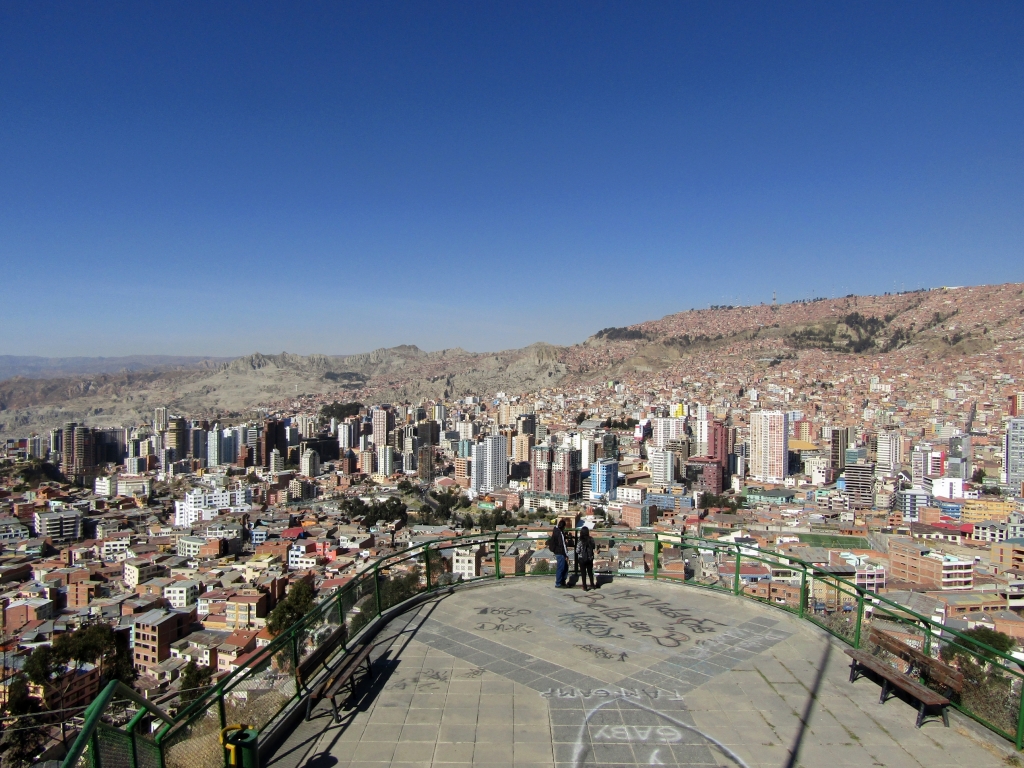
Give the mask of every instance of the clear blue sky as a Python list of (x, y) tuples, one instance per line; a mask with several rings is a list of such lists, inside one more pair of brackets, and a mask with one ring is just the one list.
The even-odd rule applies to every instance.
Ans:
[(596, 331), (702, 305), (779, 300), (930, 286), (1024, 281), (1024, 2), (908, 3), (587, 2), (572, 3), (13, 3), (0, 5), (0, 354), (87, 355), (158, 353), (227, 355), (261, 351), (351, 353), (399, 343), (490, 351), (545, 340), (571, 344)]

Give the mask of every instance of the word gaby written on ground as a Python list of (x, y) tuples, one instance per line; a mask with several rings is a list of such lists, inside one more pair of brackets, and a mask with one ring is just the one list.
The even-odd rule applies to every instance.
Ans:
[[(560, 615), (559, 621), (571, 626), (577, 631), (598, 638), (611, 638), (624, 639), (626, 630), (637, 636), (653, 639), (662, 647), (677, 648), (692, 638), (688, 633), (699, 634), (712, 633), (716, 631), (715, 627), (724, 625), (711, 619), (695, 617), (690, 610), (673, 606), (648, 594), (631, 589), (625, 589), (601, 594), (595, 593), (573, 594), (569, 596), (574, 602), (589, 609)], [(640, 606), (656, 612), (670, 621), (656, 628), (637, 617), (634, 606)], [(627, 604), (615, 604), (624, 600)]]

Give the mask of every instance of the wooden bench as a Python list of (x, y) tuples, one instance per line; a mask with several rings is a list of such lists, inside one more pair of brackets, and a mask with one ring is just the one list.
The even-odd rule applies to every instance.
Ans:
[(328, 697), (331, 701), (335, 722), (340, 723), (341, 717), (337, 699), (344, 692), (347, 697), (353, 695), (357, 683), (359, 670), (364, 665), (368, 676), (372, 677), (372, 665), (371, 652), (375, 649), (373, 645), (368, 644), (356, 649), (353, 649), (346, 655), (342, 659), (338, 666), (328, 674), (322, 682), (314, 688), (307, 699), (306, 720), (310, 719), (313, 706), (321, 699)]
[(344, 640), (347, 633), (346, 627), (342, 625), (336, 629), (299, 663), (296, 672), (297, 681), (300, 686), (305, 686), (309, 678), (313, 677), (318, 670)]
[[(952, 695), (962, 690), (963, 678), (961, 673), (919, 651), (876, 627), (872, 627), (868, 637), (869, 642), (876, 646), (873, 654), (858, 650), (846, 649), (846, 654), (852, 657), (850, 683), (854, 682), (866, 669), (879, 676), (883, 680), (880, 703), (884, 704), (895, 688), (903, 691), (920, 702), (916, 727), (921, 727), (929, 708), (939, 708), (945, 727), (949, 726), (947, 709)], [(907, 673), (901, 672), (883, 661), (878, 654), (882, 651), (888, 652), (907, 664)], [(910, 674), (915, 674), (933, 684), (942, 687), (944, 694), (924, 685)]]

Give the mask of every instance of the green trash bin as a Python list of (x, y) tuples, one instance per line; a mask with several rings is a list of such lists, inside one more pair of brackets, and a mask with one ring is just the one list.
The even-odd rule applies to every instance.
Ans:
[(221, 733), (221, 741), (225, 748), (226, 765), (230, 768), (259, 768), (258, 741), (258, 731), (243, 724), (225, 727)]

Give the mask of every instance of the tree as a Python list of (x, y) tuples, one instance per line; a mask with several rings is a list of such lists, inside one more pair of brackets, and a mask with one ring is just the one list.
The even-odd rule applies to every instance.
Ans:
[(530, 568), (530, 573), (534, 575), (545, 575), (551, 572), (550, 566), (547, 560), (539, 560)]
[(37, 708), (34, 700), (28, 696), (27, 682), (24, 677), (19, 675), (9, 684), (7, 710), (10, 715), (22, 715), (15, 723), (5, 728), (0, 735), (0, 768), (28, 768), (36, 762), (36, 758), (48, 739), (47, 731), (42, 722), (34, 714)]
[(201, 696), (208, 690), (212, 679), (212, 671), (209, 667), (197, 665), (194, 660), (190, 660), (183, 669), (180, 678), (180, 701), (183, 708)]
[(978, 644), (978, 642), (1003, 653), (1008, 653), (1016, 647), (1016, 641), (1009, 635), (984, 627), (979, 626), (961, 633), (964, 637), (943, 646), (940, 653), (943, 661), (949, 662), (956, 658), (960, 660), (971, 660), (971, 654), (991, 660), (993, 656), (992, 652)]
[(581, 412), (575, 417), (575, 421), (577, 425), (581, 424), (586, 418), (586, 412)]
[(314, 598), (312, 588), (307, 581), (301, 579), (293, 583), (286, 596), (271, 612), (268, 618), (266, 626), (271, 633), (276, 635), (295, 624), (314, 608)]
[(979, 467), (974, 470), (972, 477), (972, 482), (978, 484), (982, 484), (986, 476), (985, 469)]

